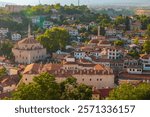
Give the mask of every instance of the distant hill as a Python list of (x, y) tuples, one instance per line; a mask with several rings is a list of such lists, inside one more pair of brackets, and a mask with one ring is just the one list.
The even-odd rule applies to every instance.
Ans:
[[(150, 0), (87, 0), (88, 1), (90, 1), (86, 4), (95, 5), (112, 5), (127, 6), (150, 6)], [(86, 0), (81, 0), (82, 1), (86, 3), (86, 2)]]

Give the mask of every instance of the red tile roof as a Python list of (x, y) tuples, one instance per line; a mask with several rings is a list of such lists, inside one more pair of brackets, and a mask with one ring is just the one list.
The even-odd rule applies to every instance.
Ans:
[(150, 80), (150, 74), (130, 74), (126, 72), (123, 72), (119, 74), (119, 78), (122, 79), (136, 80)]

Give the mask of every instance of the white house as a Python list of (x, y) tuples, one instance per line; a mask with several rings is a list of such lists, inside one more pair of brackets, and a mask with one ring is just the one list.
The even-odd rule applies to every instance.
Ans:
[(34, 16), (36, 17), (32, 17), (32, 22), (33, 24), (37, 24), (40, 23), (40, 17), (38, 16)]
[(79, 34), (78, 30), (76, 29), (70, 29), (69, 32), (70, 35), (73, 36), (78, 36)]
[(106, 32), (106, 36), (110, 36), (118, 34), (116, 33), (118, 32), (114, 29), (107, 29)]
[(107, 56), (108, 54), (107, 58), (110, 59), (117, 59), (121, 58), (123, 54), (123, 50), (121, 48), (113, 47), (109, 47), (107, 51)]
[(74, 53), (74, 57), (78, 59), (85, 58), (86, 57), (86, 53), (83, 51), (75, 51)]
[(44, 21), (43, 23), (43, 27), (44, 29), (49, 28), (51, 28), (53, 26), (53, 22), (48, 21)]
[(150, 54), (146, 54), (144, 55), (140, 58), (142, 62), (143, 66), (143, 70), (150, 71)]
[[(138, 42), (139, 44), (143, 44), (147, 39), (143, 37), (138, 37)], [(134, 44), (134, 42), (136, 38), (132, 38), (134, 39), (131, 39), (131, 44)]]
[(22, 40), (21, 39), (21, 35), (17, 33), (15, 33), (11, 35), (11, 39), (14, 41)]
[(8, 32), (8, 28), (0, 28), (0, 34), (4, 35), (5, 37), (9, 31)]
[(142, 66), (130, 66), (127, 68), (127, 72), (130, 74), (142, 74)]

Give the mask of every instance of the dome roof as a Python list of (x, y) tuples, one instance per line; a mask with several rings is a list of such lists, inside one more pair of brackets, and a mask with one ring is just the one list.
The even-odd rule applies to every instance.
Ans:
[(29, 37), (24, 39), (18, 42), (18, 44), (33, 44), (40, 43), (36, 40), (35, 40), (33, 36), (31, 36)]

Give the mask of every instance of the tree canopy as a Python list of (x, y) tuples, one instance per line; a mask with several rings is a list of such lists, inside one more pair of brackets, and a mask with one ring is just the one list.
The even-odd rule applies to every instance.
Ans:
[(133, 43), (137, 45), (139, 44), (139, 38), (137, 37), (135, 38)]
[(136, 86), (129, 84), (123, 84), (119, 86), (113, 90), (111, 92), (108, 99), (115, 100), (149, 100), (150, 98), (150, 84), (146, 83), (141, 83), (143, 84), (138, 84), (140, 85)]
[(13, 44), (9, 41), (3, 41), (5, 42), (1, 42), (0, 45), (0, 55), (3, 56), (8, 57), (6, 58), (11, 58), (13, 56), (12, 52)]
[(121, 46), (124, 45), (124, 41), (120, 40), (116, 40), (115, 42), (114, 40), (114, 44), (117, 46)]
[(91, 99), (92, 95), (92, 91), (91, 87), (87, 86), (83, 84), (78, 84), (75, 78), (71, 77), (60, 83), (57, 83), (54, 76), (48, 73), (43, 73), (38, 76), (34, 77), (33, 81), (34, 81), (33, 83), (26, 85), (24, 84), (20, 86), (19, 87), (17, 91), (13, 93), (13, 95), (12, 99), (27, 100), (62, 100), (85, 100)]
[(52, 27), (54, 28), (48, 29), (46, 30), (44, 34), (40, 35), (37, 39), (44, 47), (46, 47), (48, 52), (57, 51), (55, 50), (59, 49), (61, 50), (65, 48), (65, 47), (68, 43), (69, 38), (69, 34), (67, 30), (63, 28), (56, 27)]
[(143, 45), (143, 52), (150, 53), (150, 40), (146, 40)]

